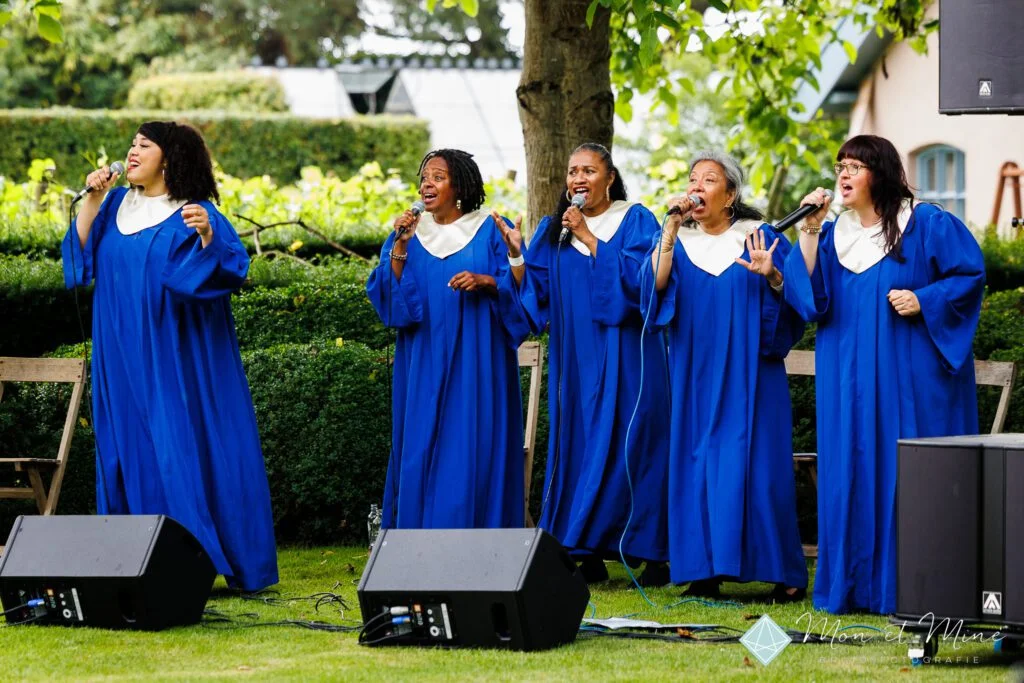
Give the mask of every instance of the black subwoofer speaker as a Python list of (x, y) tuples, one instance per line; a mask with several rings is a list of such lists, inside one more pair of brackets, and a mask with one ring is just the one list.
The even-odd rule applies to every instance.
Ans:
[(1024, 625), (1024, 501), (1024, 434), (1006, 434), (909, 440), (900, 440), (898, 448), (897, 499), (897, 617), (916, 618), (929, 615), (971, 622)]
[(193, 535), (171, 518), (161, 515), (131, 515), (127, 516), (21, 516), (15, 521), (0, 563), (0, 594), (8, 622), (74, 625), (152, 630), (199, 622), (216, 575), (211, 559)]
[(361, 580), (357, 593), (365, 624), (363, 640), (364, 644), (431, 645), (504, 648), (518, 650), (541, 650), (574, 641), (589, 599), (589, 591), (579, 569), (556, 539), (540, 529), (459, 530), (382, 530)]
[(1024, 114), (1024, 0), (940, 0), (939, 29), (939, 112), (945, 114)]

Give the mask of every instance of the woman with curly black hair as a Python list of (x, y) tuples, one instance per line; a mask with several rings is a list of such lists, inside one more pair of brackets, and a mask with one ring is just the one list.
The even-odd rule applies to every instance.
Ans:
[(368, 295), (383, 323), (397, 329), (394, 371), (392, 450), (385, 487), (382, 525), (386, 528), (477, 528), (522, 527), (524, 520), (524, 472), (523, 433), (517, 347), (527, 333), (525, 323), (498, 313), (498, 282), (510, 277), (511, 263), (500, 232), (513, 230), (509, 220), (481, 209), (486, 197), (481, 174), (470, 153), (443, 148), (426, 154), (419, 169), (419, 190), (424, 212), (406, 211), (398, 217), (367, 285)]
[(175, 122), (144, 122), (134, 137), (126, 161), (126, 175), (131, 188), (114, 187), (119, 178), (105, 167), (88, 175), (86, 182), (90, 190), (62, 245), (65, 282), (69, 288), (95, 282), (93, 305), (93, 411), (96, 442), (97, 508), (99, 514), (166, 514), (182, 524), (199, 540), (228, 584), (250, 592), (278, 582), (276, 552), (268, 486), (251, 397), (241, 362), (229, 297), (246, 278), (250, 260), (234, 229), (210, 201), (219, 198), (206, 145), (197, 130)]

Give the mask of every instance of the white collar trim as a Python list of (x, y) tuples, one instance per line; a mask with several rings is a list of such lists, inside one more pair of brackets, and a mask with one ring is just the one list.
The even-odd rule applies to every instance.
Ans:
[[(862, 273), (881, 261), (887, 254), (881, 223), (866, 227), (861, 226), (856, 213), (851, 210), (842, 213), (837, 219), (834, 228), (834, 242), (838, 260), (843, 267), (856, 274)], [(897, 217), (898, 226), (901, 233), (905, 231), (909, 223), (913, 210), (913, 205), (910, 200), (905, 200)]]
[(188, 202), (184, 200), (171, 200), (168, 194), (150, 197), (143, 194), (141, 190), (134, 188), (127, 192), (118, 209), (116, 217), (117, 228), (123, 235), (131, 235), (164, 222)]
[(718, 277), (734, 263), (745, 251), (745, 237), (762, 226), (762, 220), (743, 219), (735, 222), (724, 232), (717, 235), (711, 235), (705, 232), (700, 227), (694, 228), (683, 227), (677, 235), (688, 258), (697, 267), (713, 276)]
[[(606, 243), (612, 239), (618, 230), (626, 214), (634, 203), (623, 200), (615, 200), (604, 213), (596, 216), (584, 216), (587, 226), (597, 239)], [(586, 245), (574, 236), (571, 241), (571, 245), (579, 252), (586, 256), (591, 256), (590, 252)]]
[(490, 214), (481, 209), (462, 216), (450, 224), (437, 224), (430, 213), (422, 214), (415, 234), (424, 248), (433, 256), (444, 259), (461, 250), (473, 239)]

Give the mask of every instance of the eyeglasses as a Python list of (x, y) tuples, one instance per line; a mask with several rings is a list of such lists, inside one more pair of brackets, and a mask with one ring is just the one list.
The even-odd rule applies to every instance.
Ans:
[(834, 171), (837, 176), (841, 174), (844, 169), (847, 171), (850, 176), (855, 176), (863, 169), (869, 168), (866, 165), (854, 163), (836, 163), (833, 167)]

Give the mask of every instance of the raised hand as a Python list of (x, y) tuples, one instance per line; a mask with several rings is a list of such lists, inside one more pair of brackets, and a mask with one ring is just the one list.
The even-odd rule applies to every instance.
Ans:
[(414, 213), (410, 210), (406, 210), (394, 221), (394, 229), (397, 234), (395, 241), (404, 245), (407, 244), (414, 234), (419, 222), (420, 216)]
[(88, 174), (86, 180), (86, 186), (92, 188), (92, 192), (87, 195), (88, 198), (102, 199), (105, 195), (116, 183), (121, 174), (111, 173), (107, 165)]
[(209, 236), (212, 230), (207, 210), (199, 204), (186, 204), (182, 209), (182, 217), (185, 225), (195, 230), (201, 237), (205, 237)]
[(751, 272), (762, 275), (767, 278), (772, 278), (778, 272), (774, 265), (772, 256), (779, 242), (778, 236), (769, 248), (765, 249), (765, 240), (763, 230), (757, 229), (745, 237), (746, 247), (750, 261), (746, 261), (741, 258), (736, 258), (735, 261)]
[[(674, 235), (677, 232), (683, 221), (684, 217), (688, 216), (697, 206), (688, 195), (683, 195), (670, 198), (668, 204), (670, 213), (666, 222), (666, 227), (671, 229)], [(678, 207), (679, 212), (671, 212)]]
[(514, 227), (509, 228), (506, 223), (497, 212), (492, 210), (491, 215), (500, 232), (501, 236), (507, 247), (509, 256), (515, 258), (521, 256), (522, 250), (523, 238), (521, 232), (521, 224), (524, 216), (520, 215), (515, 219)]
[(812, 192), (804, 197), (800, 204), (801, 206), (808, 205), (820, 206), (819, 210), (807, 216), (803, 221), (804, 225), (813, 228), (819, 228), (828, 212), (829, 207), (832, 200), (825, 192), (825, 188), (819, 187)]

